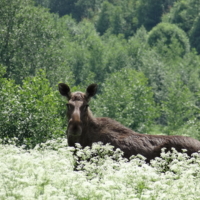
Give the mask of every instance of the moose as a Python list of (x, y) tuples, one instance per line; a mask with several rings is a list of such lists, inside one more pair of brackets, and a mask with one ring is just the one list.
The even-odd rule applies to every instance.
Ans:
[(92, 146), (93, 143), (97, 142), (101, 142), (104, 144), (109, 143), (116, 148), (121, 149), (124, 153), (124, 157), (130, 158), (130, 156), (140, 154), (146, 157), (146, 162), (149, 162), (156, 157), (160, 157), (161, 149), (166, 147), (166, 151), (170, 151), (173, 146), (178, 152), (182, 152), (182, 149), (186, 149), (189, 156), (191, 156), (191, 154), (200, 150), (200, 142), (192, 138), (184, 136), (151, 135), (137, 133), (130, 129), (124, 126), (118, 122), (110, 118), (104, 117), (97, 118), (93, 116), (88, 104), (91, 98), (96, 94), (97, 90), (97, 84), (92, 84), (88, 86), (85, 93), (77, 91), (78, 92), (71, 92), (70, 88), (67, 84), (63, 83), (59, 83), (58, 87), (60, 94), (66, 97), (68, 101), (67, 105), (67, 109), (68, 127), (66, 132), (69, 146), (75, 146), (75, 143), (80, 143), (83, 148), (87, 146)]

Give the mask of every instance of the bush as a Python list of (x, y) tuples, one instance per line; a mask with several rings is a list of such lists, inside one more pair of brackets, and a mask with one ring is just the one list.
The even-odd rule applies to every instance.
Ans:
[(26, 145), (27, 148), (32, 148), (37, 144), (45, 141), (48, 139), (58, 137), (64, 133), (63, 128), (63, 121), (60, 114), (59, 108), (59, 104), (61, 104), (58, 99), (57, 94), (51, 88), (44, 72), (40, 71), (37, 76), (33, 77), (29, 77), (24, 80), (22, 86), (16, 85), (13, 81), (4, 79), (1, 80), (3, 83), (0, 89), (0, 138), (4, 139), (5, 143), (9, 139), (14, 137), (18, 138), (18, 145)]
[[(189, 160), (186, 155), (175, 152), (171, 153), (162, 152), (162, 158), (157, 159), (149, 165), (145, 164), (141, 159), (135, 157), (128, 162), (124, 162), (124, 160), (117, 161), (113, 160), (108, 156), (91, 166), (89, 162), (85, 164), (86, 170), (77, 172), (73, 170), (73, 158), (71, 152), (71, 148), (66, 147), (66, 139), (62, 138), (58, 140), (52, 140), (44, 143), (42, 149), (37, 148), (27, 151), (12, 145), (4, 145), (0, 144), (0, 161), (1, 165), (0, 170), (1, 179), (0, 184), (1, 191), (0, 195), (0, 199), (36, 200), (41, 199), (55, 200), (60, 199), (77, 199), (81, 200), (102, 199), (113, 199), (117, 200), (128, 199), (142, 199), (146, 200), (161, 199), (179, 199), (183, 200), (194, 199), (199, 199), (200, 193), (199, 189), (200, 185), (199, 179), (200, 177), (199, 169), (200, 157), (196, 152)], [(89, 155), (96, 149), (102, 149), (95, 143), (95, 148), (87, 151)], [(87, 174), (92, 174), (97, 171), (92, 178)], [(112, 149), (112, 147), (106, 146), (107, 150)]]
[[(114, 146), (108, 145), (110, 144), (103, 145), (103, 143), (99, 142), (98, 143), (94, 143), (91, 148), (89, 147), (82, 148), (80, 144), (76, 144), (76, 146), (74, 150), (74, 169), (77, 171), (84, 171), (88, 177), (90, 179), (94, 178), (98, 175), (101, 176), (102, 170), (106, 170), (105, 162), (108, 160), (118, 162), (124, 162), (128, 161), (123, 157), (123, 152), (119, 149), (114, 150)], [(119, 166), (116, 165), (112, 167), (115, 169)], [(102, 169), (103, 164), (104, 166)]]

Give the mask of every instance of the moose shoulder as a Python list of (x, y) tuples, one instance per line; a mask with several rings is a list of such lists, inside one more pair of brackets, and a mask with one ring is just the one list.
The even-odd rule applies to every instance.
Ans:
[(161, 149), (165, 147), (169, 151), (173, 146), (177, 151), (181, 151), (183, 149), (187, 149), (188, 156), (189, 155), (200, 150), (200, 142), (190, 137), (178, 136), (151, 135), (137, 133), (115, 121), (109, 118), (95, 118), (89, 108), (88, 104), (91, 98), (96, 94), (97, 90), (97, 84), (92, 84), (88, 86), (85, 93), (81, 92), (71, 92), (69, 86), (63, 83), (59, 83), (59, 90), (61, 94), (66, 97), (68, 101), (67, 106), (67, 116), (68, 120), (67, 137), (69, 146), (73, 146), (77, 143), (79, 143), (84, 147), (93, 145), (92, 143), (100, 141), (104, 143), (104, 144), (109, 143), (116, 148), (120, 148), (124, 152), (124, 156), (128, 158), (132, 155), (140, 154), (147, 158), (147, 162), (156, 157), (160, 157)]

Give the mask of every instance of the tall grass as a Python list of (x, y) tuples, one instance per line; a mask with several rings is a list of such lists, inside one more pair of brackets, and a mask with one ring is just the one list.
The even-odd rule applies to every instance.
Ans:
[[(60, 138), (61, 139), (48, 141), (47, 143), (35, 147), (35, 149), (27, 151), (12, 144), (6, 145), (0, 145), (0, 200), (11, 200), (15, 199), (24, 200), (88, 200), (100, 200), (107, 199), (116, 200), (129, 199), (133, 200), (140, 199), (157, 200), (168, 199), (184, 200), (193, 199), (199, 199), (200, 195), (200, 158), (198, 154), (194, 154), (193, 158), (188, 158), (185, 153), (177, 153), (174, 149), (172, 153), (168, 153), (162, 152), (162, 157), (152, 161), (151, 165), (145, 164), (143, 156), (134, 156), (130, 162), (122, 158), (119, 150), (112, 154), (112, 147), (108, 145), (104, 146), (100, 144), (95, 144), (91, 150), (88, 148), (82, 150), (78, 145), (76, 149), (68, 147), (66, 139)], [(71, 154), (76, 151), (75, 160)], [(76, 170), (73, 169), (76, 163)]]

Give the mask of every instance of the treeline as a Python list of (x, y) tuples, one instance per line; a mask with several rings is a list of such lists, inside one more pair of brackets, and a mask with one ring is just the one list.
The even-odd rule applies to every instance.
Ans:
[(91, 101), (92, 110), (96, 116), (107, 116), (115, 119), (136, 131), (143, 133), (152, 133), (177, 134), (188, 135), (200, 139), (199, 130), (200, 98), (200, 48), (199, 44), (200, 36), (200, 4), (198, 0), (164, 0), (160, 1), (152, 0), (147, 1), (141, 0), (105, 1), (73, 0), (0, 0), (0, 7), (0, 138), (8, 139), (16, 136), (21, 144), (25, 144), (30, 147), (49, 138), (56, 137), (62, 135), (66, 126), (64, 115), (64, 100), (58, 95), (57, 88), (58, 82), (66, 82), (75, 90), (84, 90), (89, 83), (96, 82), (99, 86), (99, 92), (96, 98)]

